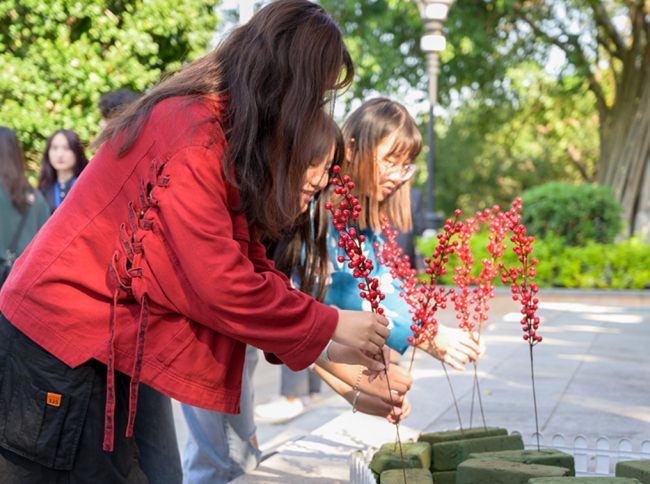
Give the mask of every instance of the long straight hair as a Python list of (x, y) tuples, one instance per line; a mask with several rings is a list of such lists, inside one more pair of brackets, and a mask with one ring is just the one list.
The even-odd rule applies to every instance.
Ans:
[[(227, 142), (227, 155), (223, 159), (225, 176), (240, 189), (241, 201), (239, 209), (245, 213), (252, 232), (265, 237), (278, 238), (284, 228), (292, 226), (300, 214), (300, 190), (318, 134), (318, 113), (328, 102), (332, 102), (337, 92), (351, 83), (354, 74), (352, 61), (343, 41), (341, 31), (332, 18), (318, 5), (305, 0), (278, 0), (259, 10), (249, 22), (233, 30), (215, 51), (189, 64), (111, 120), (95, 143), (95, 147), (110, 139), (119, 156), (125, 154), (135, 141), (155, 105), (168, 98), (187, 96), (186, 102), (198, 101), (223, 113), (215, 115), (214, 121), (221, 123)], [(235, 180), (231, 179), (231, 168), (234, 168)]]
[[(296, 271), (300, 282), (300, 291), (313, 297), (318, 301), (322, 302), (326, 295), (329, 276), (328, 234), (330, 217), (328, 211), (324, 208), (325, 196), (318, 194), (314, 201), (314, 207), (311, 215), (308, 210), (299, 217), (294, 227), (284, 231), (279, 241), (267, 240), (263, 241), (267, 249), (267, 256), (275, 262), (276, 268), (291, 278)], [(343, 138), (341, 132), (336, 124), (330, 116), (323, 115), (325, 123), (312, 157), (312, 162), (319, 162), (334, 149), (332, 165), (338, 165), (343, 162), (345, 154)], [(332, 175), (331, 170), (328, 177)]]
[(0, 181), (7, 194), (18, 211), (23, 214), (27, 201), (26, 197), (30, 186), (25, 174), (25, 167), (23, 155), (19, 142), (15, 132), (9, 128), (5, 127), (0, 127)]
[(376, 98), (362, 104), (344, 123), (342, 130), (346, 146), (346, 160), (340, 171), (349, 175), (355, 183), (357, 196), (365, 211), (365, 216), (359, 217), (358, 222), (360, 229), (364, 230), (369, 227), (374, 230), (380, 227), (382, 218), (387, 216), (393, 225), (403, 232), (411, 229), (412, 225), (410, 205), (410, 181), (401, 184), (380, 203), (376, 197), (379, 174), (377, 159), (377, 146), (392, 133), (396, 133), (395, 142), (386, 156), (405, 156), (411, 160), (415, 159), (422, 149), (422, 137), (415, 122), (403, 105), (385, 98)]
[(76, 162), (73, 168), (74, 177), (78, 177), (88, 164), (88, 159), (85, 153), (84, 147), (77, 133), (72, 130), (63, 129), (59, 129), (52, 134), (47, 140), (45, 150), (43, 154), (40, 174), (38, 180), (38, 186), (41, 187), (54, 184), (57, 178), (56, 171), (53, 167), (49, 156), (49, 152), (54, 139), (59, 134), (64, 135), (70, 148), (73, 152), (76, 158)]

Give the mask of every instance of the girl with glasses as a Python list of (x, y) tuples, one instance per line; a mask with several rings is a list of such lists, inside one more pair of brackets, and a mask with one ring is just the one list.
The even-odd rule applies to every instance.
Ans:
[[(380, 229), (383, 217), (388, 217), (394, 227), (403, 233), (412, 228), (410, 186), (417, 167), (412, 163), (422, 149), (422, 139), (416, 123), (401, 104), (385, 98), (378, 98), (366, 102), (349, 117), (343, 126), (342, 130), (346, 146), (346, 159), (341, 168), (341, 173), (349, 175), (355, 184), (355, 195), (364, 209), (358, 223), (362, 234), (366, 236), (366, 256), (371, 257), (386, 297), (382, 304), (391, 323), (391, 335), (387, 342), (387, 346), (403, 354), (410, 346), (407, 340), (412, 322), (408, 304), (399, 295), (399, 280), (393, 279), (387, 267), (378, 263), (373, 246), (375, 242), (383, 243)], [(339, 263), (336, 258), (344, 253), (337, 245), (339, 235), (330, 223), (330, 258), (332, 266), (331, 281), (324, 303), (341, 308), (370, 310), (370, 303), (359, 297), (358, 283), (345, 264)], [(448, 328), (441, 325), (435, 340), (422, 343), (419, 347), (458, 370), (463, 370), (466, 362), (480, 358), (484, 350), (483, 344), (477, 345), (468, 334), (456, 328)], [(351, 369), (342, 367), (343, 374), (349, 373)]]
[[(345, 145), (345, 159), (341, 166), (341, 174), (349, 175), (355, 184), (355, 195), (364, 209), (357, 221), (362, 235), (366, 236), (365, 255), (373, 259), (374, 277), (380, 278), (385, 299), (381, 303), (391, 324), (391, 334), (386, 345), (402, 354), (411, 346), (407, 340), (412, 322), (408, 304), (399, 295), (399, 281), (393, 279), (387, 267), (379, 264), (373, 246), (375, 242), (381, 242), (382, 217), (388, 217), (394, 226), (404, 233), (412, 227), (411, 213), (410, 186), (417, 167), (412, 163), (422, 149), (422, 139), (416, 123), (401, 104), (384, 98), (378, 98), (366, 102), (349, 117), (342, 129)], [(338, 246), (339, 234), (328, 220), (329, 282), (324, 300), (325, 304), (340, 308), (370, 311), (370, 303), (359, 297), (358, 283), (345, 263), (338, 262), (337, 257), (344, 254)], [(340, 394), (347, 396), (360, 411), (385, 416), (391, 407), (378, 408), (369, 399), (366, 406), (366, 395), (381, 396), (377, 387), (386, 388), (384, 383), (375, 386), (366, 382), (358, 383), (359, 367), (318, 361), (314, 371)], [(309, 398), (316, 387), (308, 371), (294, 372), (283, 366), (281, 395), (270, 403), (256, 407), (256, 415), (268, 418), (280, 419), (293, 417), (305, 409), (301, 401)], [(467, 333), (440, 325), (436, 338), (419, 345), (429, 353), (460, 371), (470, 359), (478, 359), (484, 350), (483, 344), (477, 346)], [(400, 399), (410, 386), (412, 380), (392, 365), (391, 387), (401, 390), (396, 398)], [(404, 415), (408, 415), (408, 410), (403, 407)]]

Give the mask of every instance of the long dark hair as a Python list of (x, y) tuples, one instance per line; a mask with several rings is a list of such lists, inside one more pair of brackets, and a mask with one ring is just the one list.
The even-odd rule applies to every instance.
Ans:
[[(328, 236), (329, 223), (330, 219), (329, 213), (324, 207), (326, 197), (319, 194), (314, 201), (314, 209), (312, 213), (306, 212), (300, 215), (295, 225), (290, 229), (284, 230), (279, 241), (266, 239), (262, 241), (267, 248), (267, 256), (274, 261), (276, 268), (291, 278), (295, 270), (300, 280), (300, 291), (313, 297), (322, 303), (326, 295), (329, 275)], [(344, 159), (345, 154), (343, 138), (340, 130), (330, 116), (324, 115), (325, 124), (311, 158), (312, 162), (321, 160), (331, 152), (334, 146), (334, 154), (331, 165), (339, 165)]]
[(78, 135), (73, 130), (59, 129), (52, 134), (47, 140), (45, 150), (42, 159), (41, 171), (38, 180), (38, 186), (41, 187), (53, 184), (56, 180), (56, 172), (51, 163), (49, 156), (49, 152), (54, 138), (59, 134), (63, 134), (66, 138), (69, 146), (76, 158), (76, 162), (73, 168), (74, 176), (77, 178), (88, 164), (88, 160), (84, 148)]
[(25, 167), (23, 155), (18, 139), (14, 131), (6, 127), (0, 127), (0, 180), (11, 201), (21, 214), (24, 210), (27, 202), (26, 197), (27, 191), (31, 188), (25, 174)]
[(380, 227), (382, 218), (386, 215), (400, 231), (410, 230), (412, 224), (410, 206), (410, 181), (399, 185), (394, 192), (380, 203), (375, 196), (378, 177), (378, 169), (376, 159), (376, 150), (381, 141), (396, 131), (395, 143), (387, 155), (405, 155), (412, 161), (422, 150), (422, 138), (417, 125), (404, 106), (386, 98), (376, 98), (363, 103), (345, 122), (342, 129), (348, 155), (346, 162), (341, 168), (342, 172), (348, 174), (355, 182), (358, 198), (365, 210), (365, 215), (358, 219), (359, 227), (363, 230), (367, 228), (376, 229)]
[[(189, 96), (188, 102), (197, 100), (214, 108), (221, 103), (225, 109), (220, 121), (225, 132), (229, 156), (224, 157), (224, 174), (238, 187), (241, 195), (240, 210), (246, 214), (249, 225), (256, 234), (274, 238), (279, 237), (283, 229), (293, 225), (300, 213), (300, 189), (318, 134), (317, 113), (335, 97), (337, 91), (349, 85), (353, 78), (353, 65), (336, 22), (318, 5), (305, 0), (278, 0), (261, 9), (248, 23), (235, 29), (215, 51), (188, 65), (110, 121), (96, 141), (95, 147), (110, 139), (119, 156), (123, 155), (135, 141), (154, 106), (163, 100), (174, 97)], [(233, 166), (236, 180), (229, 178)]]

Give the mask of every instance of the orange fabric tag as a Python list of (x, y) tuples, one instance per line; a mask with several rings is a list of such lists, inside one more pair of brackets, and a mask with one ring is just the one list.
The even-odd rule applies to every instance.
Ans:
[(47, 396), (47, 404), (53, 406), (59, 407), (61, 404), (61, 395), (56, 394), (52, 393), (48, 393)]

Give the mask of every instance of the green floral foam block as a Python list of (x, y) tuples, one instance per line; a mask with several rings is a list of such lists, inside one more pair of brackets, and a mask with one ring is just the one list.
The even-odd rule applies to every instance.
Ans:
[(517, 462), (484, 460), (480, 459), (472, 459), (464, 462), (458, 466), (457, 473), (457, 484), (528, 484), (532, 478), (541, 477), (557, 477), (568, 476), (569, 469), (557, 467), (533, 464), (525, 464)]
[(432, 471), (445, 471), (456, 470), (459, 464), (468, 459), (470, 455), (475, 453), (505, 451), (506, 450), (523, 450), (524, 446), (523, 441), (520, 435), (487, 437), (438, 443), (431, 445), (432, 453)]
[(616, 466), (616, 477), (633, 478), (637, 479), (644, 484), (650, 484), (650, 460), (636, 460), (634, 461), (630, 461), (618, 462)]
[(504, 436), (508, 434), (507, 429), (492, 427), (483, 428), (485, 427), (478, 428), (466, 429), (462, 433), (460, 430), (456, 430), (421, 434), (418, 438), (419, 442), (427, 442), (431, 444), (468, 439), (498, 436)]
[[(408, 484), (432, 484), (433, 482), (431, 472), (427, 469), (406, 469), (406, 478)], [(381, 475), (380, 484), (404, 484), (404, 473), (403, 469), (385, 470)]]
[[(575, 476), (575, 465), (573, 456), (555, 449), (543, 449), (539, 450), (518, 450), (470, 454), (469, 459), (499, 460), (504, 461), (518, 462), (528, 464), (536, 464), (567, 468), (570, 470), (569, 476)], [(650, 484), (650, 481), (646, 483), (644, 484)]]

